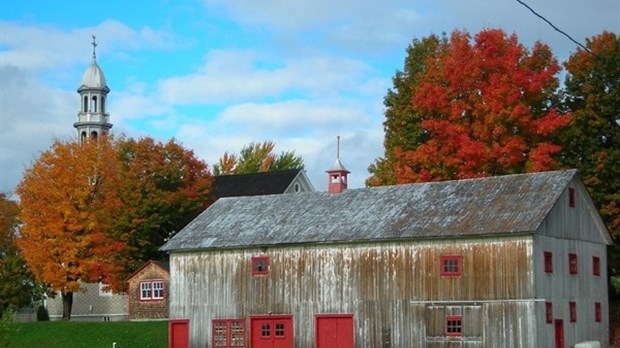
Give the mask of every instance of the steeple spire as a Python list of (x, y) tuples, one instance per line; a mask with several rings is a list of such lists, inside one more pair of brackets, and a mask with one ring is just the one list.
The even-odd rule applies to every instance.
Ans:
[(77, 91), (80, 95), (80, 105), (77, 120), (74, 124), (79, 139), (84, 140), (87, 138), (95, 138), (109, 131), (112, 127), (109, 114), (107, 111), (107, 95), (110, 91), (103, 72), (96, 62), (96, 50), (97, 44), (95, 35), (92, 35), (92, 40), (91, 44), (93, 48), (92, 61), (90, 65), (84, 73), (79, 87)]

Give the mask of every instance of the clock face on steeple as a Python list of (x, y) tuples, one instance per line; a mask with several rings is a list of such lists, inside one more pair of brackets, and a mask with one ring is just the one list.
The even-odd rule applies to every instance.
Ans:
[(79, 139), (83, 140), (89, 137), (96, 138), (100, 135), (107, 132), (113, 127), (109, 120), (109, 114), (106, 109), (107, 95), (110, 91), (104, 73), (97, 63), (96, 58), (96, 38), (93, 34), (93, 42), (91, 43), (93, 47), (93, 52), (91, 64), (87, 68), (82, 77), (81, 83), (77, 91), (80, 95), (80, 105), (77, 120), (74, 124)]

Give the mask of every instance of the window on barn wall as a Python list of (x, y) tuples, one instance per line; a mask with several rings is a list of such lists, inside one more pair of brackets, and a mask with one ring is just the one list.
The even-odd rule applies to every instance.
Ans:
[(440, 272), (441, 276), (460, 276), (462, 273), (462, 256), (458, 255), (444, 255), (440, 257)]
[(212, 347), (223, 347), (227, 348), (232, 347), (245, 347), (245, 319), (217, 319), (212, 321)]
[(462, 316), (458, 315), (459, 316), (447, 316), (446, 319), (446, 335), (449, 336), (462, 336), (462, 327), (463, 323)]
[(552, 273), (553, 271), (553, 263), (552, 252), (548, 251), (545, 251), (544, 254), (544, 272), (547, 273)]
[(265, 275), (269, 273), (269, 258), (266, 256), (262, 256), (260, 257), (252, 257), (252, 275)]
[(602, 320), (602, 312), (601, 303), (599, 302), (595, 302), (595, 321), (597, 322), (601, 322)]
[(593, 275), (596, 276), (600, 276), (601, 272), (600, 269), (600, 258), (596, 256), (593, 256), (592, 260), (593, 268)]
[(576, 322), (577, 320), (577, 315), (576, 302), (572, 301), (570, 301), (569, 304), (569, 308), (570, 322)]
[(545, 302), (545, 313), (546, 323), (553, 323), (553, 307), (551, 302)]
[(152, 300), (159, 301), (164, 299), (164, 294), (165, 288), (163, 280), (146, 280), (140, 282), (140, 300), (147, 301)]
[(569, 273), (572, 275), (574, 275), (578, 273), (578, 261), (577, 254), (571, 253), (569, 253)]
[(571, 187), (570, 187), (568, 191), (569, 195), (569, 207), (575, 207), (575, 189)]

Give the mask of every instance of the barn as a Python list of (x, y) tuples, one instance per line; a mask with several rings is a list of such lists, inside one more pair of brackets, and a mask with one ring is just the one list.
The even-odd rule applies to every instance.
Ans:
[(569, 347), (584, 341), (599, 341), (603, 347), (610, 345), (606, 267), (607, 247), (612, 241), (576, 170), (570, 170), (429, 183), (346, 190), (346, 169), (336, 166), (328, 172), (331, 191), (219, 199), (161, 248), (170, 253), (170, 338), (172, 346), (213, 347), (517, 347)]

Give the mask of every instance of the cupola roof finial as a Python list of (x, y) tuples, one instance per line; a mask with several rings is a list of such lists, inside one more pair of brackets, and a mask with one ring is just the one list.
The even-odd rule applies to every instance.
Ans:
[(92, 44), (93, 48), (93, 60), (96, 60), (96, 48), (97, 44), (96, 41), (96, 37), (93, 33), (92, 38), (93, 40), (91, 44)]

